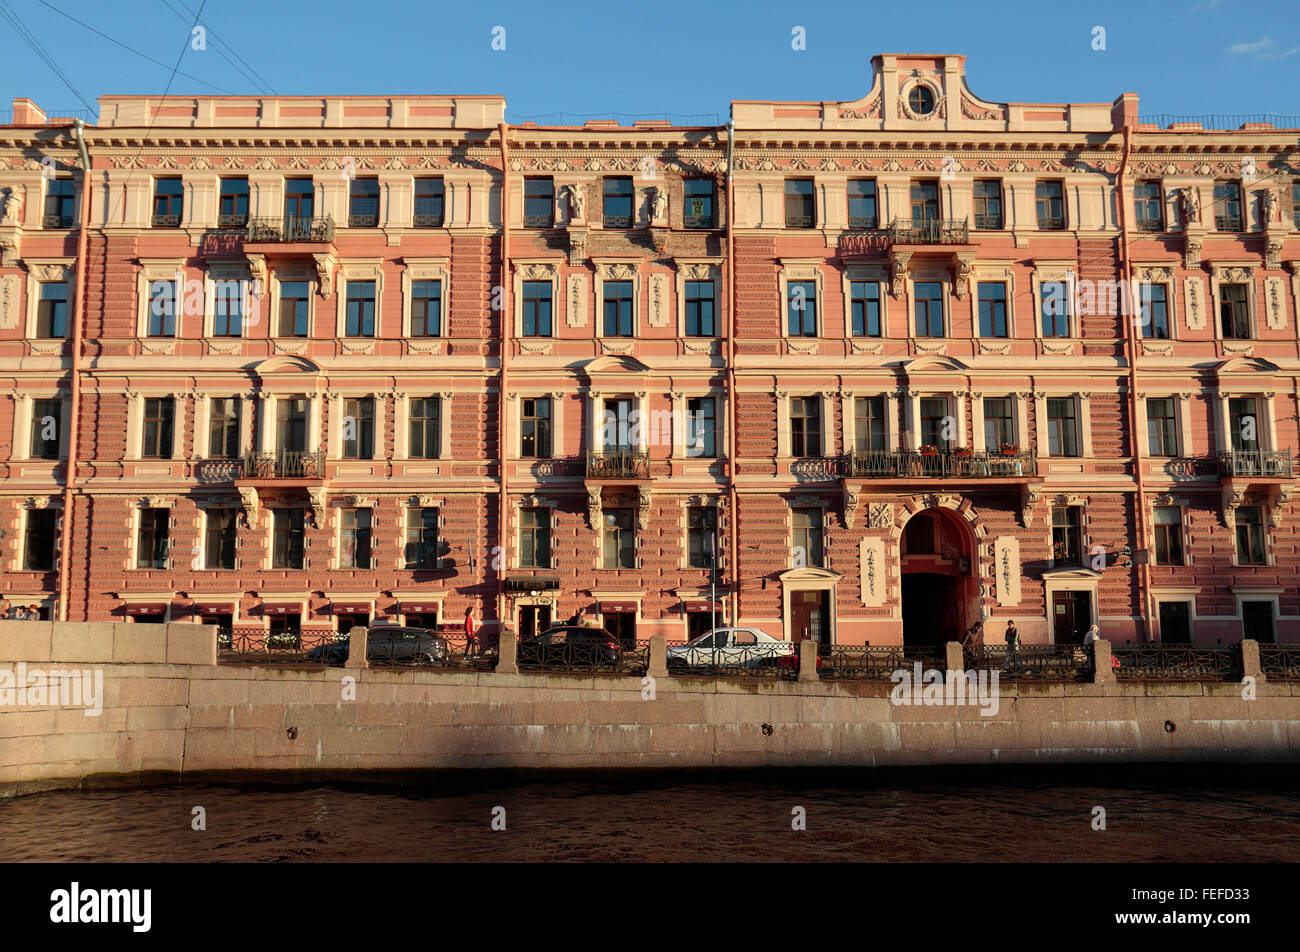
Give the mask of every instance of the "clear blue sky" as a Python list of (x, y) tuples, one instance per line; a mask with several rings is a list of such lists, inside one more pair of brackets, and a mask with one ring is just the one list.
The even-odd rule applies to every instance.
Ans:
[[(179, 74), (171, 92), (255, 94), (494, 93), (505, 95), (511, 121), (535, 117), (543, 123), (620, 114), (677, 118), (703, 114), (725, 122), (731, 99), (852, 99), (863, 95), (870, 82), (870, 56), (878, 52), (964, 53), (973, 92), (994, 101), (1110, 101), (1122, 91), (1138, 92), (1143, 113), (1300, 113), (1300, 4), (1295, 0), (1191, 0), (1160, 3), (1102, 0), (1064, 7), (1051, 2), (974, 3), (939, 0), (887, 4), (862, 0), (712, 2), (708, 0), (529, 0), (522, 2), (395, 0), (207, 0), (201, 20), (209, 31), (206, 51), (190, 49), (190, 14), (203, 0), (0, 0), (0, 117), (14, 96), (28, 96), (47, 108), (83, 108), (75, 95), (11, 28), (4, 15), (11, 10), (38, 39), (86, 100), (107, 93), (161, 93), (183, 48), (180, 70), (212, 85)], [(51, 5), (166, 65), (153, 64), (62, 16)], [(793, 27), (805, 27), (807, 50), (791, 49)], [(505, 27), (505, 51), (491, 49), (495, 26)], [(1105, 28), (1105, 51), (1092, 50), (1095, 26)], [(235, 69), (231, 61), (258, 73), (266, 86)]]

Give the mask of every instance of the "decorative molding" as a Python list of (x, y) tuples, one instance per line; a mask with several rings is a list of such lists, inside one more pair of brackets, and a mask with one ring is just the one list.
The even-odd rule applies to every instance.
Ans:
[(995, 587), (997, 602), (1000, 606), (1013, 606), (1021, 603), (1021, 576), (1020, 543), (1018, 537), (1007, 535), (994, 539), (994, 575), (996, 580)]
[(1286, 326), (1286, 311), (1284, 303), (1284, 287), (1282, 277), (1271, 276), (1265, 279), (1265, 315), (1267, 326), (1273, 330), (1283, 330)]
[(1186, 305), (1185, 312), (1185, 321), (1188, 330), (1201, 330), (1206, 326), (1205, 293), (1203, 279), (1199, 276), (1187, 276), (1184, 281), (1184, 288)]
[(844, 524), (846, 528), (851, 529), (853, 524), (860, 497), (858, 491), (846, 485), (844, 493), (843, 514)]
[(649, 325), (656, 328), (665, 327), (670, 323), (668, 303), (669, 296), (668, 287), (668, 277), (663, 274), (655, 274), (650, 277), (649, 298)]
[(325, 299), (330, 299), (333, 289), (334, 274), (337, 267), (337, 258), (331, 253), (314, 253), (313, 256), (320, 296)]
[(569, 327), (585, 327), (587, 320), (587, 305), (586, 276), (581, 274), (573, 274), (568, 277), (568, 290), (566, 296), (567, 323)]
[(868, 524), (870, 528), (893, 528), (895, 519), (894, 504), (887, 502), (871, 502), (868, 507)]
[(601, 527), (601, 513), (602, 509), (601, 490), (597, 488), (588, 489), (588, 518), (589, 526), (592, 530), (599, 531)]
[(860, 543), (860, 600), (864, 606), (878, 607), (884, 604), (886, 593), (888, 589), (886, 543), (885, 538), (877, 537), (863, 537)]
[(158, 495), (150, 495), (140, 497), (137, 502), (137, 507), (142, 508), (165, 508), (169, 509), (174, 507), (176, 500), (174, 496)]

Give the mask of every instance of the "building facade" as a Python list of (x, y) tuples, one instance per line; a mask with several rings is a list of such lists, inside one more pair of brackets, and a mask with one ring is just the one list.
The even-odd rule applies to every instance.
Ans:
[(982, 621), (990, 639), (1013, 619), (1026, 642), (1076, 642), (1093, 622), (1112, 640), (1300, 640), (1294, 483), (1300, 380), (1300, 174), (1283, 131), (1261, 123), (1224, 131), (1144, 121), (1132, 93), (1103, 104), (991, 103), (966, 87), (963, 57), (879, 55), (865, 96), (846, 102), (734, 102), (728, 126), (506, 125), (502, 97), (102, 97), (98, 122), (81, 131), (21, 100), (0, 136), (0, 462), (0, 548), (7, 601), (71, 620), (165, 620), (325, 632), (380, 618), (456, 623), (470, 607), (525, 634), (582, 612), (628, 640), (660, 633), (679, 640), (723, 621), (839, 644), (943, 643)]

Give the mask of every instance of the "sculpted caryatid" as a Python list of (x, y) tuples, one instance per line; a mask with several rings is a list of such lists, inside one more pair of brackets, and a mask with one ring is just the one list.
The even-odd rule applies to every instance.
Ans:
[(1199, 190), (1194, 187), (1184, 187), (1181, 192), (1184, 221), (1188, 223), (1200, 223), (1201, 214)]
[(1263, 199), (1264, 221), (1266, 224), (1275, 222), (1280, 220), (1278, 212), (1279, 210), (1279, 202), (1278, 197), (1275, 191), (1271, 189), (1265, 192)]
[(668, 199), (666, 189), (657, 186), (653, 191), (651, 202), (651, 221), (656, 223), (664, 220), (667, 213)]
[(20, 223), (22, 219), (22, 213), (23, 207), (22, 194), (16, 187), (6, 187), (0, 190), (0, 222), (9, 223)]
[(570, 212), (570, 220), (576, 222), (585, 220), (585, 190), (579, 185), (571, 184), (567, 186), (567, 195)]

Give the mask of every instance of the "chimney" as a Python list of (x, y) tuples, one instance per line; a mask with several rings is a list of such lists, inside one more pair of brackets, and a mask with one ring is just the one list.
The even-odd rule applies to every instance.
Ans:
[(1134, 93), (1124, 93), (1115, 99), (1111, 111), (1112, 129), (1119, 130), (1129, 126), (1136, 128), (1139, 122), (1138, 113), (1138, 95)]
[(25, 98), (14, 98), (13, 103), (13, 125), (44, 125), (47, 118), (45, 112), (38, 107), (32, 100)]

